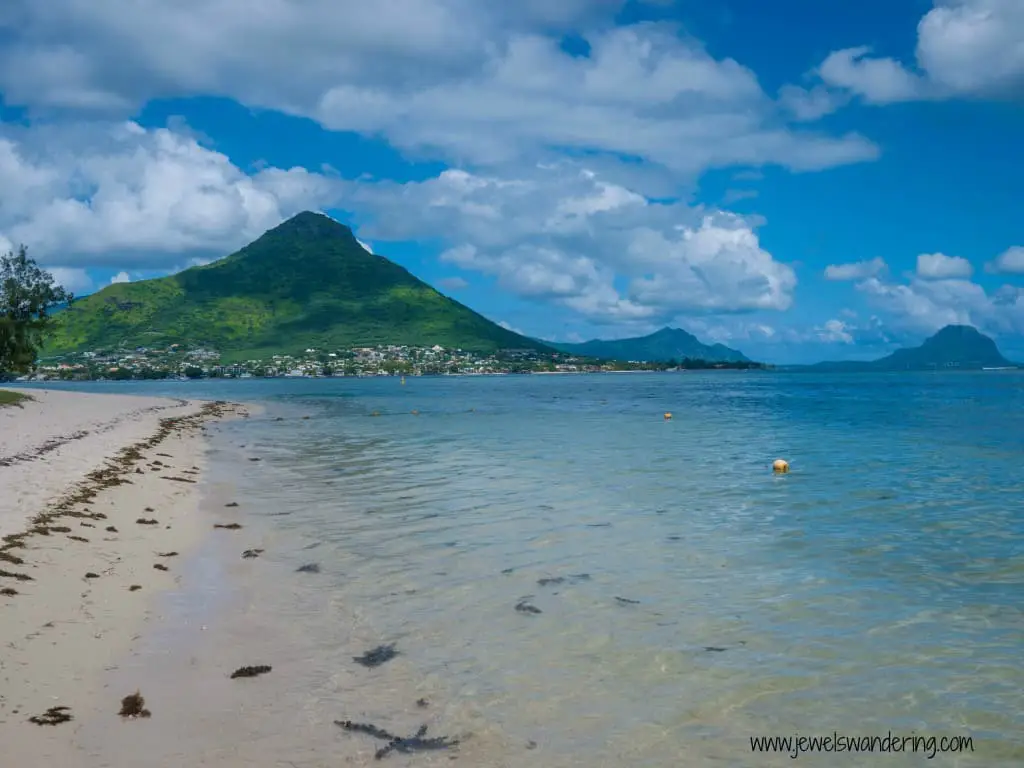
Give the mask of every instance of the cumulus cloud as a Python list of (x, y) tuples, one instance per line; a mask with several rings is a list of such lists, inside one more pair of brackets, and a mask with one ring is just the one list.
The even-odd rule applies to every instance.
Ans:
[(378, 239), (442, 238), (450, 243), (441, 261), (496, 277), (500, 285), (524, 297), (567, 306), (594, 322), (658, 322), (681, 313), (750, 312), (784, 310), (791, 305), (796, 277), (791, 267), (778, 261), (759, 244), (755, 222), (728, 212), (653, 202), (643, 196), (569, 163), (534, 169), (532, 173), (510, 178), (448, 170), (429, 180), (401, 185), (392, 183), (357, 183), (346, 193), (367, 216), (361, 228)]
[(835, 343), (850, 344), (854, 343), (854, 338), (850, 330), (849, 324), (843, 320), (835, 319), (830, 319), (822, 326), (814, 329), (817, 336), (821, 341), (828, 343)]
[[(440, 156), (456, 164), (502, 164), (572, 148), (631, 155), (685, 174), (732, 164), (776, 164), (805, 171), (876, 158), (878, 149), (856, 134), (831, 136), (788, 128), (776, 103), (763, 92), (753, 72), (731, 58), (718, 59), (673, 27), (649, 22), (616, 28), (608, 23), (623, 4), (622, 0), (575, 0), (568, 2), (479, 3), (472, 0), (387, 0), (377, 4), (345, 0), (278, 0), (253, 13), (247, 0), (118, 3), (71, 0), (11, 0), (0, 21), (12, 38), (0, 50), (0, 87), (8, 103), (36, 108), (128, 114), (150, 98), (213, 95), (316, 119), (325, 127), (382, 136), (401, 149)], [(570, 55), (559, 46), (563, 32), (582, 29), (590, 50), (586, 56)]]
[(1020, 246), (1013, 246), (1000, 254), (993, 260), (986, 264), (986, 271), (998, 274), (1024, 274), (1024, 247)]
[(1024, 95), (1024, 4), (1018, 0), (935, 0), (934, 6), (920, 21), (917, 28), (916, 67), (912, 68), (891, 58), (872, 56), (868, 47), (858, 47), (832, 52), (816, 71), (826, 86), (857, 95), (870, 103), (880, 104), (921, 99), (960, 97), (1003, 97), (1018, 98)]
[(864, 261), (832, 265), (828, 265), (824, 271), (824, 276), (827, 280), (836, 281), (854, 281), (877, 275), (887, 269), (885, 261), (878, 256), (868, 261)]
[(973, 266), (966, 258), (954, 256), (948, 256), (940, 253), (918, 255), (916, 265), (916, 275), (923, 279), (961, 279), (970, 277), (973, 272)]
[(88, 294), (96, 288), (93, 280), (85, 270), (80, 268), (54, 267), (46, 267), (47, 271), (51, 274), (55, 282), (76, 295)]
[(113, 125), (77, 124), (29, 129), (0, 124), (0, 176), (5, 180), (4, 203), (0, 208), (0, 237), (27, 244), (42, 264), (65, 267), (98, 266), (161, 269), (179, 265), (182, 258), (226, 255), (299, 210), (324, 206), (336, 198), (340, 180), (301, 169), (264, 168), (251, 176), (238, 168), (224, 155), (200, 145), (194, 138), (166, 129), (147, 130), (132, 121)]
[(131, 278), (129, 274), (125, 271), (120, 271), (110, 279), (110, 284), (126, 283), (131, 282)]

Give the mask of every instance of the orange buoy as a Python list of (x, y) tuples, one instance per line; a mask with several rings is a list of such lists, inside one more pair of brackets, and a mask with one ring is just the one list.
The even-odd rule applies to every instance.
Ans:
[(664, 413), (664, 420), (671, 420), (673, 417), (671, 412), (668, 412)]
[(773, 471), (777, 473), (788, 473), (789, 469), (789, 464), (786, 460), (782, 459), (776, 459), (773, 463)]

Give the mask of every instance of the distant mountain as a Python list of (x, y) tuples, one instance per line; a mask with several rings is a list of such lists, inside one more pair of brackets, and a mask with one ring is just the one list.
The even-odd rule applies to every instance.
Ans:
[(361, 247), (349, 228), (320, 213), (304, 212), (277, 226), (237, 252), (211, 264), (159, 279), (109, 285), (54, 316), (53, 332), (42, 354), (48, 356), (73, 351), (162, 346), (174, 343), (202, 345), (217, 349), (227, 361), (294, 353), (310, 347), (331, 349), (380, 344), (456, 347), (481, 353), (507, 348), (553, 351), (540, 343), (503, 328), (419, 280), (402, 267)]
[(748, 358), (738, 351), (720, 344), (706, 345), (684, 330), (666, 327), (648, 336), (615, 340), (593, 340), (581, 343), (542, 342), (560, 351), (576, 355), (618, 361), (663, 362), (687, 358), (704, 360), (710, 362), (749, 362)]
[(917, 347), (900, 349), (887, 356), (874, 361), (821, 362), (810, 366), (798, 366), (805, 369), (835, 371), (917, 371), (940, 370), (979, 370), (985, 368), (1016, 367), (1002, 355), (993, 340), (973, 327), (964, 325), (947, 325)]

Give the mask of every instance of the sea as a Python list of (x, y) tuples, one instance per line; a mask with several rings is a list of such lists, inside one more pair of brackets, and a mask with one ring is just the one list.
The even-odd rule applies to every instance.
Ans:
[[(395, 735), (459, 739), (457, 747), (386, 753), (393, 765), (541, 766), (1024, 765), (1024, 377), (1021, 373), (841, 374), (724, 371), (580, 375), (286, 379), (50, 385), (62, 388), (239, 401), (257, 406), (252, 416), (210, 428), (210, 515), (224, 515), (222, 500), (234, 497), (245, 531), (215, 537), (188, 561), (190, 572), (140, 644), (140, 664), (181, 657), (185, 667), (166, 662), (167, 687), (213, 658), (228, 666), (232, 649), (247, 648), (275, 671), (249, 684), (243, 711), (210, 689), (207, 716), (184, 704), (179, 715), (196, 721), (167, 741), (163, 760), (194, 758), (189, 765), (225, 764), (227, 751), (258, 766), (366, 765), (387, 740), (334, 722), (370, 723)], [(354, 657), (383, 644), (398, 654), (374, 668)], [(264, 548), (259, 558), (240, 560), (240, 544)], [(217, 734), (233, 727), (239, 737), (227, 748)], [(787, 475), (771, 471), (776, 457), (791, 463)]]

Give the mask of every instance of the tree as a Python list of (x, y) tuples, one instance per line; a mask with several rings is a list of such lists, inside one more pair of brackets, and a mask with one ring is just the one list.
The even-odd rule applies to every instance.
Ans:
[(27, 254), (27, 248), (23, 245), (16, 251), (0, 256), (0, 371), (22, 373), (32, 369), (35, 363), (38, 350), (42, 346), (45, 330), (51, 318), (49, 312), (55, 307), (73, 302), (73, 295), (55, 282), (51, 274), (38, 266)]

